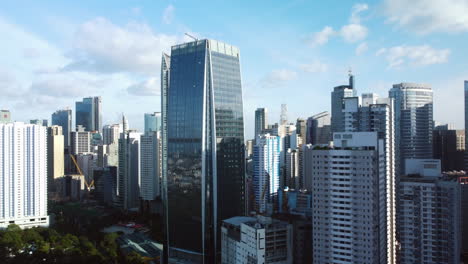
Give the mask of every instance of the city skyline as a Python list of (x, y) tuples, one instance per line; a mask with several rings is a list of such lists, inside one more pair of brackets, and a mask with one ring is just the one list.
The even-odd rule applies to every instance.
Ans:
[[(103, 125), (117, 123), (123, 109), (133, 128), (143, 131), (143, 113), (159, 112), (159, 70), (161, 52), (168, 52), (171, 45), (191, 40), (183, 34), (187, 32), (200, 38), (211, 38), (233, 44), (241, 49), (246, 138), (253, 138), (255, 108), (268, 107), (270, 123), (279, 122), (281, 103), (288, 104), (289, 116), (305, 118), (326, 110), (330, 111), (329, 94), (331, 88), (346, 82), (346, 73), (350, 67), (356, 77), (357, 93), (375, 92), (384, 97), (393, 84), (404, 82), (429, 83), (434, 89), (434, 116), (436, 122), (455, 124), (457, 128), (463, 128), (463, 116), (451, 114), (463, 110), (462, 89), (466, 65), (462, 55), (467, 52), (459, 43), (464, 43), (466, 38), (462, 33), (468, 30), (467, 23), (450, 17), (465, 16), (468, 5), (460, 2), (432, 1), (425, 13), (415, 12), (423, 2), (415, 1), (407, 5), (400, 1), (379, 1), (314, 3), (294, 2), (270, 6), (260, 3), (250, 4), (242, 23), (234, 15), (243, 8), (229, 4), (201, 3), (197, 15), (192, 14), (193, 3), (162, 2), (149, 4), (144, 2), (120, 3), (110, 8), (103, 3), (89, 3), (89, 10), (74, 4), (38, 3), (23, 1), (28, 9), (21, 9), (19, 5), (7, 3), (0, 15), (0, 27), (10, 41), (0, 45), (6, 53), (4, 63), (0, 65), (1, 85), (0, 108), (11, 110), (13, 120), (26, 121), (31, 118), (29, 111), (22, 110), (34, 108), (35, 117), (49, 119), (54, 111), (68, 106), (72, 108), (77, 100), (89, 96), (103, 96)], [(213, 15), (215, 9), (231, 9), (225, 16)], [(284, 89), (290, 90), (287, 97), (277, 96)], [(324, 16), (332, 11), (335, 15), (333, 19)], [(196, 20), (199, 13), (206, 21)], [(316, 10), (315, 14), (311, 19), (310, 10)], [(113, 43), (119, 43), (118, 48), (112, 49)], [(212, 16), (203, 16), (207, 11)], [(303, 94), (311, 93), (312, 98)]]

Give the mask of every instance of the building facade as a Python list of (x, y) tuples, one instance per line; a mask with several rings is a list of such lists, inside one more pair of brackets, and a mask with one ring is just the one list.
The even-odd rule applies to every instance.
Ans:
[(394, 84), (392, 89), (389, 92), (389, 97), (394, 99), (395, 129), (395, 145), (400, 147), (396, 148), (397, 165), (398, 171), (404, 173), (404, 164), (406, 159), (429, 159), (433, 157), (432, 152), (433, 115), (433, 94), (432, 89), (429, 85), (413, 83), (401, 83), (399, 84)]
[(344, 129), (344, 125), (343, 118), (344, 120), (343, 112), (344, 106), (343, 99), (347, 97), (351, 97), (356, 96), (356, 92), (354, 88), (354, 76), (350, 74), (349, 77), (349, 84), (347, 85), (336, 86), (331, 94), (331, 133), (337, 132), (341, 132), (345, 131)]
[(126, 133), (122, 133), (119, 142), (118, 176), (117, 185), (117, 201), (116, 205), (124, 210), (128, 210), (138, 208), (140, 200), (140, 177), (141, 169), (140, 158), (141, 154), (140, 150), (141, 138), (141, 133), (129, 131)]
[(245, 214), (245, 155), (241, 77), (240, 72), (240, 54), (236, 47), (213, 40), (204, 39), (173, 46), (171, 50), (171, 56), (163, 55), (161, 78), (162, 86), (163, 162), (163, 198), (166, 216), (166, 230), (167, 238), (164, 257), (185, 258), (193, 262), (213, 263), (220, 250), (220, 227), (222, 219)]
[(55, 126), (47, 127), (47, 171), (48, 191), (51, 192), (55, 191), (54, 183), (56, 179), (65, 175), (64, 166), (65, 162), (64, 149), (64, 136), (62, 133), (62, 127), (54, 125)]
[(441, 263), (451, 264), (460, 263), (461, 231), (460, 224), (460, 185), (456, 179), (445, 178), (441, 176), (439, 160), (427, 160), (413, 159), (409, 164), (407, 160), (405, 175), (400, 179), (400, 202), (399, 227), (401, 248), (400, 253), (400, 263), (405, 264), (414, 263), (443, 264)]
[(150, 132), (161, 131), (161, 113), (159, 112), (156, 112), (152, 113), (145, 113), (144, 116), (144, 132)]
[(62, 127), (62, 131), (64, 136), (64, 146), (66, 147), (70, 147), (71, 142), (70, 135), (71, 131), (73, 131), (72, 124), (72, 110), (70, 109), (64, 109), (62, 110), (58, 110), (53, 113), (51, 117), (51, 121), (53, 126), (55, 125), (60, 126)]
[(8, 110), (0, 110), (0, 123), (7, 123), (11, 122), (11, 112)]
[(322, 112), (307, 119), (307, 132), (306, 143), (314, 145), (321, 144), (328, 144), (331, 140), (331, 127), (330, 123), (331, 121), (329, 112)]
[(86, 131), (102, 131), (102, 101), (100, 96), (95, 97), (89, 97), (85, 98), (80, 102), (76, 102), (75, 108), (76, 119), (75, 117), (76, 126), (80, 125), (84, 127)]
[(255, 112), (255, 128), (254, 139), (255, 139), (260, 135), (264, 133), (268, 126), (268, 112), (267, 108), (257, 108)]
[(47, 134), (46, 127), (35, 125), (16, 122), (14, 123), (0, 124), (0, 147), (1, 151), (0, 158), (0, 228), (6, 228), (10, 224), (16, 224), (23, 228), (34, 227), (39, 226), (48, 227), (49, 223), (49, 218), (47, 214)]
[(161, 167), (161, 141), (160, 132), (156, 131), (149, 131), (141, 136), (141, 147), (140, 151), (141, 155), (140, 163), (141, 171), (141, 179), (140, 196), (142, 200), (147, 201), (152, 201), (160, 196), (160, 189)]
[(120, 133), (123, 133), (121, 124), (113, 124), (111, 125), (105, 125), (103, 128), (102, 136), (103, 144), (106, 145), (115, 144), (113, 143), (118, 144), (118, 140), (120, 137)]
[(75, 155), (83, 153), (87, 153), (91, 152), (91, 133), (87, 131), (82, 127), (78, 126), (76, 131), (71, 132), (71, 139), (70, 144), (71, 142), (70, 154)]
[(464, 160), (465, 154), (465, 131), (463, 130), (445, 129), (447, 128), (443, 126), (439, 126), (434, 129), (433, 134), (433, 158), (441, 160), (442, 171), (452, 171), (457, 170), (457, 171), (465, 169), (465, 164)]

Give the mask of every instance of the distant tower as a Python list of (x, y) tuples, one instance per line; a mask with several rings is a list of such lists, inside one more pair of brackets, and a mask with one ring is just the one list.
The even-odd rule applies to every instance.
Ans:
[(287, 111), (287, 106), (286, 104), (282, 104), (281, 107), (280, 124), (283, 125), (287, 124), (288, 120), (287, 112), (288, 110)]

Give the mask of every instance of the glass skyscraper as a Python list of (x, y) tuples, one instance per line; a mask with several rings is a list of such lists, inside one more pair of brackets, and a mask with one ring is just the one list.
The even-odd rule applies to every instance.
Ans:
[(354, 88), (354, 76), (350, 74), (349, 77), (349, 84), (347, 85), (336, 86), (331, 94), (331, 133), (338, 132), (344, 132), (345, 130), (344, 124), (343, 119), (344, 121), (344, 115), (343, 110), (344, 108), (343, 99), (347, 97), (356, 97), (356, 91)]
[(161, 131), (161, 113), (157, 112), (153, 112), (155, 113), (145, 113), (144, 118), (144, 126), (145, 132), (150, 132)]
[(216, 263), (216, 254), (220, 251), (219, 244), (219, 228), (222, 220), (238, 215), (245, 215), (244, 186), (245, 171), (244, 164), (244, 135), (242, 93), (239, 50), (233, 46), (212, 40), (204, 39), (173, 46), (171, 50), (171, 56), (163, 55), (161, 78), (162, 87), (163, 183), (163, 194), (166, 228), (165, 257), (190, 259), (195, 263)]
[(97, 97), (93, 97), (83, 98), (82, 102), (76, 102), (76, 107), (75, 111), (76, 115), (76, 126), (80, 125), (85, 127), (86, 131), (101, 131), (102, 127), (101, 97), (99, 96)]
[(468, 137), (468, 82), (466, 79), (464, 82), (464, 97), (465, 111), (464, 116), (465, 120), (465, 170), (467, 170), (468, 168), (468, 139), (467, 141)]
[(432, 159), (432, 153), (433, 119), (433, 95), (432, 88), (428, 85), (413, 83), (401, 83), (393, 85), (393, 87), (389, 92), (389, 97), (394, 98), (395, 116), (395, 145), (400, 147), (395, 148), (396, 154), (397, 168), (400, 173), (404, 172), (405, 159)]
[(70, 133), (73, 129), (72, 128), (72, 110), (70, 109), (65, 109), (63, 110), (58, 110), (52, 114), (51, 121), (52, 121), (52, 125), (57, 125), (62, 127), (62, 129), (64, 137), (64, 143), (65, 147), (69, 147), (70, 145)]

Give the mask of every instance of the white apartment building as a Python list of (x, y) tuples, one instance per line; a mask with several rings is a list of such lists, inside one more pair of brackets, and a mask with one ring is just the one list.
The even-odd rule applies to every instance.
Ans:
[(387, 179), (388, 175), (385, 171), (386, 167), (386, 154), (385, 139), (379, 139), (377, 132), (342, 132), (334, 134), (333, 146), (328, 149), (315, 149), (311, 150), (313, 171), (312, 186), (312, 213), (313, 263), (394, 263), (391, 244), (395, 244), (394, 235), (391, 229), (394, 222), (392, 210), (389, 206), (391, 197), (387, 195), (393, 183)]
[(257, 218), (251, 217), (234, 217), (223, 221), (221, 229), (221, 263), (226, 264), (248, 263), (251, 264), (293, 264), (292, 247), (293, 243), (292, 230), (292, 225), (285, 222), (273, 219), (269, 217), (257, 216)]
[(47, 227), (49, 224), (49, 218), (47, 212), (47, 128), (39, 125), (27, 124), (19, 122), (12, 123), (0, 124), (0, 228), (6, 228), (10, 224), (16, 224), (23, 228), (39, 226)]
[(143, 200), (150, 201), (155, 200), (156, 196), (160, 196), (160, 188), (161, 166), (161, 152), (160, 131), (150, 131), (141, 136), (141, 141), (140, 152), (141, 156), (140, 163), (141, 168), (140, 175), (141, 180), (140, 189), (140, 196)]

